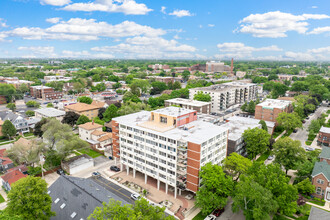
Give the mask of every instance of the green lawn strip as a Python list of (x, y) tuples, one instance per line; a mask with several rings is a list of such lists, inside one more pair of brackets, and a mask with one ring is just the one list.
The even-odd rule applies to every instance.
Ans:
[(204, 220), (207, 215), (203, 215), (202, 212), (200, 212), (191, 220)]
[(74, 153), (77, 157), (78, 156), (82, 154), (76, 151), (74, 151)]
[(309, 146), (312, 144), (312, 141), (306, 141), (305, 144)]
[(324, 206), (325, 202), (324, 201), (310, 200), (308, 202), (321, 206)]
[(103, 156), (103, 155), (97, 152), (90, 149), (82, 149), (77, 151), (82, 154), (86, 154), (91, 157), (94, 158), (101, 156)]
[(5, 200), (1, 194), (0, 195), (0, 203), (6, 202), (5, 201)]
[(259, 162), (264, 162), (269, 156), (271, 152), (272, 151), (266, 151), (265, 153), (260, 156), (257, 160)]

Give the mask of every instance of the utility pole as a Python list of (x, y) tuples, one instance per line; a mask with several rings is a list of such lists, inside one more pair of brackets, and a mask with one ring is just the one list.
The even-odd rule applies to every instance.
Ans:
[(40, 152), (39, 156), (40, 166), (41, 164), (42, 177), (44, 180), (44, 176), (43, 167), (45, 161), (44, 156), (42, 152)]

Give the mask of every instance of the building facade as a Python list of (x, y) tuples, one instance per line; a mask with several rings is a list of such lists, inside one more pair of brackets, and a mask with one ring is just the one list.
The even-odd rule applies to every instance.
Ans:
[(267, 121), (276, 122), (276, 119), (280, 113), (284, 112), (291, 113), (293, 110), (292, 101), (273, 99), (266, 99), (265, 101), (256, 105), (255, 110), (255, 119), (257, 119)]
[(207, 87), (201, 87), (189, 89), (189, 99), (193, 99), (195, 94), (199, 92), (203, 92), (205, 94), (209, 94), (211, 97), (211, 112), (220, 112), (224, 111), (230, 107), (237, 104), (242, 104), (248, 102), (257, 98), (257, 85), (252, 83), (245, 83), (236, 81), (234, 82), (224, 83), (222, 84), (214, 85)]
[(188, 190), (192, 192), (197, 192), (199, 185), (199, 171), (202, 166), (209, 162), (216, 164), (221, 164), (221, 161), (226, 157), (228, 130), (224, 128), (197, 119), (197, 111), (175, 107), (168, 107), (150, 112), (144, 111), (128, 115), (115, 118), (112, 121), (113, 155), (117, 160), (120, 159), (121, 167), (125, 166), (128, 174), (131, 168), (134, 178), (136, 172), (142, 172), (145, 176), (145, 181), (147, 184), (147, 178), (153, 178), (157, 180), (157, 187), (159, 190), (161, 184), (165, 184), (166, 194), (170, 186), (174, 191), (175, 198), (178, 190)]
[(91, 120), (96, 117), (98, 116), (98, 111), (100, 108), (99, 106), (95, 106), (90, 104), (81, 103), (80, 102), (73, 104), (64, 106), (64, 110), (67, 111), (65, 112), (72, 111), (80, 115), (84, 115), (88, 117)]
[(36, 109), (35, 112), (35, 117), (38, 118), (55, 118), (60, 121), (62, 120), (65, 114), (65, 111), (60, 110), (53, 108), (43, 108), (39, 109)]
[(323, 127), (323, 125), (319, 131), (317, 142), (317, 143), (319, 146), (322, 145), (328, 147), (330, 142), (330, 128), (326, 127)]
[(173, 99), (165, 100), (165, 107), (167, 107), (173, 105), (179, 106), (182, 108), (195, 110), (200, 113), (209, 114), (211, 110), (211, 103), (209, 102), (205, 102), (194, 100), (180, 98), (177, 98)]
[(39, 98), (45, 100), (59, 99), (63, 97), (63, 93), (58, 91), (54, 91), (54, 89), (50, 87), (46, 86), (31, 86), (30, 89), (30, 95), (35, 98)]
[(323, 147), (321, 153), (319, 157), (320, 158), (320, 162), (316, 162), (312, 173), (312, 183), (315, 187), (316, 191), (313, 195), (316, 197), (326, 200), (328, 202), (330, 202), (330, 148), (326, 147)]

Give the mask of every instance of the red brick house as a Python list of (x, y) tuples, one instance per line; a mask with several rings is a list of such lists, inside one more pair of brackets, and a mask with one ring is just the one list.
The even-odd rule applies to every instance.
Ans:
[(28, 176), (29, 175), (24, 174), (19, 170), (18, 170), (15, 169), (10, 172), (7, 172), (5, 175), (1, 176), (2, 182), (2, 186), (8, 191), (10, 191), (12, 186), (12, 184), (21, 179)]
[(327, 146), (328, 148), (330, 141), (330, 128), (326, 127), (323, 127), (323, 125), (319, 131), (317, 142), (317, 143), (320, 147), (320, 145)]

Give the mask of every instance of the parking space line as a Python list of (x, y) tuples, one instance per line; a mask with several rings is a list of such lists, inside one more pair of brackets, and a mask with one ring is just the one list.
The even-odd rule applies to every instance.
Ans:
[(118, 190), (114, 188), (111, 186), (109, 185), (111, 184), (104, 183), (104, 182), (97, 179), (95, 179), (96, 181), (105, 185), (109, 187), (115, 191), (119, 193), (129, 199), (132, 199), (126, 195)]

